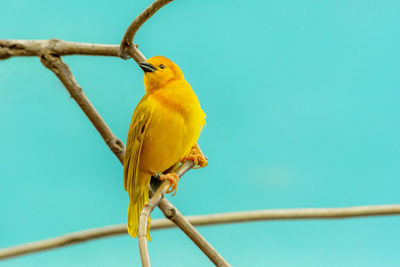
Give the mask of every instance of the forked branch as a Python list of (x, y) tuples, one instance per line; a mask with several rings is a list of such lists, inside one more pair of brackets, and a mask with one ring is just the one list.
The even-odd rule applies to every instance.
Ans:
[[(125, 151), (123, 143), (115, 136), (85, 95), (66, 64), (62, 60), (59, 56), (70, 55), (88, 55), (121, 57), (125, 59), (131, 57), (138, 63), (146, 59), (133, 42), (134, 36), (143, 23), (161, 8), (173, 0), (157, 0), (143, 11), (130, 25), (120, 45), (91, 44), (71, 42), (54, 39), (48, 40), (0, 40), (0, 59), (5, 59), (16, 56), (39, 56), (45, 66), (54, 72), (99, 132), (109, 147), (122, 163)], [(389, 215), (400, 214), (400, 205), (371, 206), (342, 208), (314, 209), (270, 210), (209, 215), (201, 216), (183, 217), (177, 209), (162, 196), (169, 186), (169, 182), (165, 181), (150, 201), (142, 220), (148, 216), (157, 204), (163, 212), (165, 216), (179, 227), (212, 259), (214, 253), (218, 254), (194, 228), (190, 223), (197, 225), (202, 225), (263, 220), (314, 219), (334, 219), (367, 216)], [(16, 256), (73, 244), (93, 239), (126, 233), (126, 225), (120, 225), (84, 231), (46, 240), (0, 250), (0, 259)], [(175, 226), (168, 220), (153, 220), (152, 225), (153, 230)], [(185, 172), (193, 167), (193, 162), (188, 161), (180, 167), (180, 177)], [(141, 240), (145, 235), (142, 230), (140, 236)], [(213, 260), (214, 263), (219, 264), (217, 260)], [(146, 226), (143, 222), (140, 227)], [(222, 258), (222, 264), (226, 263)], [(145, 232), (148, 227), (144, 227)]]

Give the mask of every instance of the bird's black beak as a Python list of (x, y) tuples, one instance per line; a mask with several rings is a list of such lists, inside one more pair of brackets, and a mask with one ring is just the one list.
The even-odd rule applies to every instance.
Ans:
[(148, 72), (153, 72), (157, 69), (151, 64), (146, 62), (140, 62), (139, 65), (145, 73)]

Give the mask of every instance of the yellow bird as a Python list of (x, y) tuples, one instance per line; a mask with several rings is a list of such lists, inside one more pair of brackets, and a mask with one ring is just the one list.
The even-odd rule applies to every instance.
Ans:
[[(148, 201), (149, 184), (151, 177), (160, 174), (160, 180), (170, 180), (172, 185), (168, 192), (176, 192), (179, 177), (174, 173), (162, 174), (166, 170), (176, 168), (180, 163), (190, 159), (202, 168), (208, 164), (196, 144), (205, 123), (205, 114), (201, 108), (198, 98), (185, 78), (180, 68), (170, 60), (161, 56), (149, 58), (146, 62), (138, 63), (144, 72), (144, 82), (146, 93), (137, 106), (133, 114), (128, 134), (123, 174), (125, 191), (129, 193), (129, 204), (127, 218), (127, 228), (131, 237), (137, 237), (139, 219), (142, 208)], [(149, 217), (147, 233), (147, 239), (150, 240), (149, 227), (151, 222)]]

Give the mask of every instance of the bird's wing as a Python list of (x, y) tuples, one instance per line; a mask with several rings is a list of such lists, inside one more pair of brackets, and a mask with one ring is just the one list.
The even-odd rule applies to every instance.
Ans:
[(147, 93), (141, 100), (137, 106), (132, 117), (131, 123), (128, 134), (126, 152), (124, 160), (124, 170), (123, 168), (124, 185), (125, 191), (128, 191), (130, 197), (137, 197), (140, 190), (139, 173), (139, 163), (140, 155), (144, 137), (151, 118), (152, 111), (146, 100), (148, 96)]

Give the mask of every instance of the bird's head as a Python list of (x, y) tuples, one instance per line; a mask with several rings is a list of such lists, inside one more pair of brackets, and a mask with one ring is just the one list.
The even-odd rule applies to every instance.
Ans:
[(149, 59), (145, 62), (138, 63), (144, 72), (144, 81), (145, 87), (147, 91), (153, 91), (165, 87), (169, 83), (175, 80), (185, 79), (184, 78), (183, 74), (180, 68), (173, 62), (167, 58), (160, 56), (156, 56)]

